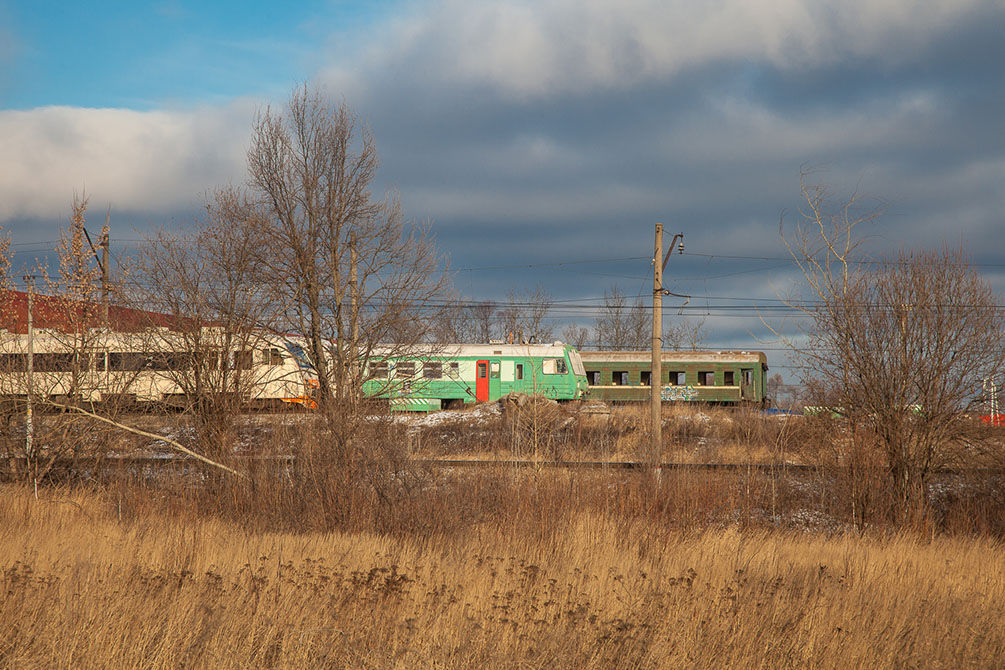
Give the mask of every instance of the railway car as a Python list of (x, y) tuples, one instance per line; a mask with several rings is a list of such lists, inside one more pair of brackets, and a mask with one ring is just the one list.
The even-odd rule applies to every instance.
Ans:
[(559, 401), (580, 399), (587, 390), (586, 372), (578, 352), (570, 345), (557, 341), (552, 344), (512, 344), (438, 345), (433, 350), (412, 355), (383, 355), (378, 350), (370, 359), (364, 394), (373, 398), (387, 398), (392, 410), (425, 412), (496, 400), (510, 393), (540, 394)]
[[(766, 395), (767, 361), (764, 352), (750, 351), (668, 351), (662, 353), (661, 396), (664, 402), (701, 402), (725, 404), (764, 403)], [(582, 351), (581, 355), (589, 386), (588, 398), (614, 402), (641, 402), (650, 400), (651, 351)]]
[(201, 357), (203, 374), (227, 388), (240, 389), (241, 400), (247, 407), (266, 407), (299, 401), (304, 395), (305, 384), (302, 371), (283, 338), (265, 335), (250, 338), (239, 351), (216, 345), (220, 340), (219, 333), (207, 328), (199, 351), (192, 351), (191, 340), (168, 328), (126, 333), (95, 330), (82, 334), (71, 334), (45, 329), (36, 330), (31, 337), (30, 356), (28, 334), (0, 331), (0, 396), (16, 402), (27, 397), (29, 361), (30, 357), (33, 396), (40, 401), (103, 403), (107, 402), (176, 405), (184, 402), (186, 381), (193, 373), (196, 360)]

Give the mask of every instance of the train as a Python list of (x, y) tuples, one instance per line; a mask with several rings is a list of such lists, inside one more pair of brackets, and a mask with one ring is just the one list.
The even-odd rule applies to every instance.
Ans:
[[(191, 377), (198, 357), (212, 357), (200, 367), (218, 389), (224, 376), (230, 375), (226, 388), (239, 389), (241, 404), (251, 409), (297, 405), (315, 408), (316, 374), (304, 350), (302, 338), (260, 332), (243, 338), (242, 344), (225, 347), (223, 333), (205, 327), (195, 348), (193, 334), (161, 328), (122, 333), (96, 329), (77, 335), (46, 329), (33, 332), (29, 356), (29, 335), (4, 331), (0, 336), (0, 397), (13, 402), (25, 401), (30, 360), (34, 398), (60, 403), (66, 402), (183, 405), (193, 384)], [(510, 393), (539, 394), (555, 400), (577, 400), (587, 393), (586, 374), (577, 350), (569, 345), (557, 342), (550, 344), (425, 345), (405, 354), (401, 346), (378, 347), (369, 355), (363, 388), (364, 396), (387, 403), (392, 410), (425, 412), (497, 400)]]
[[(84, 335), (72, 335), (49, 329), (36, 330), (32, 337), (33, 394), (41, 400), (183, 405), (192, 386), (189, 377), (198, 356), (212, 356), (211, 364), (201, 367), (217, 384), (229, 373), (229, 388), (240, 388), (240, 403), (249, 408), (273, 408), (294, 405), (313, 407), (318, 383), (298, 337), (258, 332), (236, 347), (222, 346), (223, 334), (207, 328), (200, 338), (201, 354), (192, 349), (192, 334), (156, 327), (132, 333), (93, 330)], [(578, 351), (574, 346), (557, 341), (550, 344), (431, 344), (409, 350), (397, 346), (377, 347), (365, 362), (363, 396), (386, 403), (394, 411), (427, 412), (495, 401), (511, 393), (537, 394), (558, 401), (593, 399), (614, 403), (642, 402), (650, 400), (650, 352), (629, 351)], [(661, 395), (665, 402), (743, 403), (764, 404), (768, 361), (761, 351), (690, 351), (663, 353)], [(28, 334), (4, 331), (0, 337), (0, 397), (14, 402), (27, 398)]]
[(177, 406), (185, 404), (187, 394), (195, 384), (193, 372), (199, 357), (206, 387), (235, 389), (243, 405), (254, 408), (264, 408), (302, 402), (307, 384), (303, 366), (290, 350), (296, 346), (284, 338), (267, 334), (258, 334), (244, 339), (240, 345), (225, 347), (223, 335), (215, 328), (203, 328), (195, 347), (193, 333), (182, 333), (166, 328), (154, 328), (135, 332), (115, 332), (96, 329), (74, 334), (48, 329), (36, 330), (30, 337), (27, 333), (0, 332), (0, 396), (9, 403), (26, 400), (30, 366), (33, 397), (55, 403), (80, 402), (90, 404), (113, 403), (129, 405), (158, 403)]
[[(761, 351), (664, 351), (661, 358), (661, 397), (664, 402), (694, 402), (730, 405), (747, 404), (766, 404), (767, 356)], [(652, 357), (650, 351), (580, 351), (588, 383), (588, 398), (613, 403), (646, 402), (650, 401)]]
[(560, 401), (578, 400), (584, 397), (588, 389), (586, 372), (578, 351), (571, 345), (556, 341), (551, 344), (505, 344), (501, 343), (432, 345), (410, 355), (378, 349), (372, 353), (363, 389), (365, 397), (387, 399), (392, 410), (425, 412), (462, 407), (476, 403), (494, 401), (512, 393), (536, 394)]

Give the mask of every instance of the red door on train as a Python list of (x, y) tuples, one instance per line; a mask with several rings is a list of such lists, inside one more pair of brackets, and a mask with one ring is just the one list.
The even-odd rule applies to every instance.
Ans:
[(480, 360), (476, 362), (476, 400), (479, 402), (485, 402), (489, 400), (489, 360)]

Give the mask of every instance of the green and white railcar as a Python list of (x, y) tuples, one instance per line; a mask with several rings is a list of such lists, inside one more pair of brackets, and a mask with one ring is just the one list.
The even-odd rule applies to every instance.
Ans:
[(406, 411), (431, 411), (496, 400), (510, 393), (539, 394), (555, 400), (573, 400), (581, 398), (587, 390), (587, 379), (581, 358), (574, 347), (560, 342), (549, 344), (512, 345), (508, 344), (451, 345), (432, 345), (429, 351), (406, 355), (376, 352), (371, 357), (364, 392), (367, 397), (388, 399), (392, 409)]

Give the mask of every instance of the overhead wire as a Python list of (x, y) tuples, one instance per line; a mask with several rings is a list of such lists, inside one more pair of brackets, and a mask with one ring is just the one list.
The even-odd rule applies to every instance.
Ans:
[[(705, 295), (693, 296), (704, 302), (704, 306), (685, 304), (670, 308), (676, 310), (679, 316), (696, 318), (703, 310), (705, 317), (732, 318), (760, 318), (766, 316), (805, 317), (806, 313), (820, 306), (820, 301), (805, 301), (763, 296), (722, 296), (709, 294), (706, 287)], [(551, 320), (597, 317), (607, 312), (608, 295), (590, 296), (566, 299), (547, 299), (547, 313), (543, 318)], [(629, 256), (617, 258), (567, 260), (551, 262), (462, 268), (459, 272), (551, 267), (561, 269), (575, 265), (649, 260), (651, 264), (654, 260), (646, 256)], [(416, 306), (471, 308), (494, 302), (501, 309), (527, 309), (541, 307), (541, 301), (531, 301), (465, 298), (460, 300), (431, 300)], [(686, 252), (682, 255), (707, 259), (707, 263), (720, 259), (793, 262), (793, 259), (770, 257)], [(707, 281), (716, 279), (785, 267), (788, 263), (767, 268), (755, 268), (718, 275), (704, 275), (700, 277), (674, 277), (673, 281)], [(646, 275), (611, 275), (617, 278), (641, 279), (638, 294), (623, 296), (627, 300), (640, 300), (651, 295), (645, 289)], [(117, 284), (149, 289), (157, 287), (153, 284), (130, 278), (116, 280)], [(118, 243), (119, 249), (110, 251), (118, 264), (122, 265), (124, 251)], [(18, 247), (60, 243), (59, 241), (14, 244)], [(1005, 267), (1005, 264), (973, 264), (978, 267)], [(371, 309), (387, 306), (379, 300), (370, 305)], [(144, 242), (140, 238), (117, 241)], [(1005, 305), (995, 304), (996, 309), (1005, 311)], [(648, 312), (650, 306), (642, 305)], [(638, 308), (630, 304), (629, 309)], [(604, 274), (583, 272), (587, 274)]]

